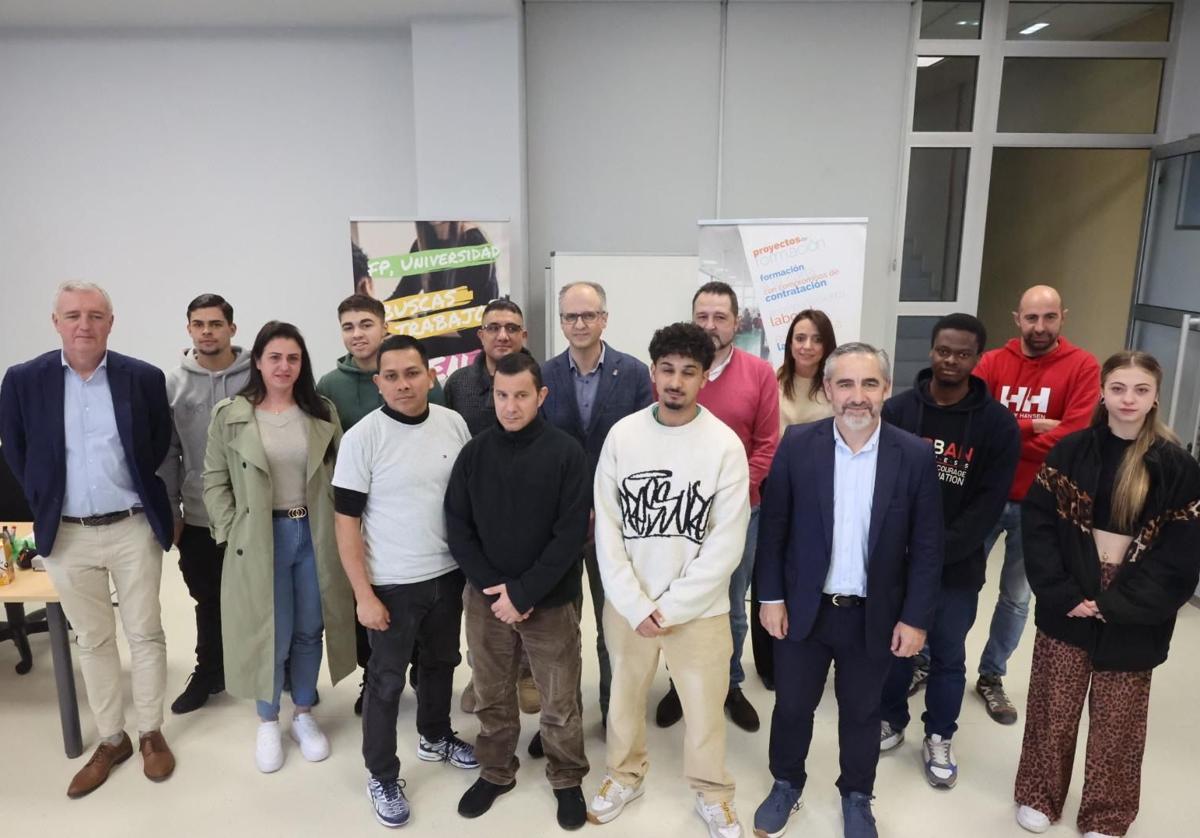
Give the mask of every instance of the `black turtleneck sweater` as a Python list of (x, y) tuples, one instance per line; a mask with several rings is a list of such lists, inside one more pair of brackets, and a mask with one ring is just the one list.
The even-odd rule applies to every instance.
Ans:
[(574, 438), (538, 417), (517, 432), (507, 432), (497, 423), (472, 439), (460, 452), (451, 474), (445, 500), (449, 549), (472, 585), (479, 591), (504, 582), (513, 605), (522, 611), (574, 602), (581, 594), (581, 555), (587, 533), (589, 509), (588, 467), (585, 452)]

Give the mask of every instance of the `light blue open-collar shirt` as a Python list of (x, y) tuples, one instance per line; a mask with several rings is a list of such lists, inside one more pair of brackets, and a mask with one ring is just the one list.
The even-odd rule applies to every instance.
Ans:
[(823, 590), (826, 594), (845, 594), (865, 597), (867, 592), (867, 567), (869, 534), (877, 465), (880, 430), (879, 424), (864, 446), (855, 454), (841, 436), (835, 421), (833, 428), (835, 455), (835, 466), (833, 500), (833, 529), (831, 559)]
[(577, 403), (583, 429), (588, 429), (598, 394), (601, 373), (604, 365), (606, 353), (606, 346), (602, 341), (602, 350), (596, 366), (590, 373), (584, 374), (580, 372), (572, 355), (568, 352), (568, 359), (572, 375)]
[(125, 453), (119, 436), (111, 391), (107, 375), (107, 352), (93, 373), (86, 380), (70, 367), (63, 352), (62, 361), (64, 380), (64, 431), (66, 458), (66, 484), (62, 514), (71, 517), (88, 517), (126, 510), (142, 504), (125, 460)]

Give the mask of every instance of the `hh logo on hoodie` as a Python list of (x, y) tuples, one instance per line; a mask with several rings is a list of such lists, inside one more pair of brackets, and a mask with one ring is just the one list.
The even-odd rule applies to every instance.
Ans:
[(673, 471), (664, 469), (643, 471), (625, 477), (621, 482), (620, 500), (624, 537), (628, 539), (662, 537), (669, 538), (682, 537), (698, 544), (703, 541), (715, 495), (703, 496), (699, 482), (675, 481)]
[(1035, 393), (1028, 387), (1020, 387), (1014, 388), (1009, 385), (1004, 385), (1001, 390), (999, 401), (1007, 407), (1020, 418), (1042, 418), (1048, 413), (1051, 396), (1051, 387), (1043, 387)]

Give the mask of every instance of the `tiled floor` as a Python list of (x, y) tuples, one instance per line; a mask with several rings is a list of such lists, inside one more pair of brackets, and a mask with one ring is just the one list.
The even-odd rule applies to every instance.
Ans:
[[(259, 775), (253, 764), (255, 721), (252, 703), (221, 695), (198, 713), (169, 718), (163, 731), (179, 759), (175, 776), (158, 786), (143, 778), (138, 756), (117, 769), (105, 786), (87, 798), (73, 802), (64, 797), (68, 781), (95, 746), (95, 730), (80, 689), (86, 755), (70, 762), (63, 756), (47, 637), (34, 638), (35, 669), (25, 677), (13, 674), (16, 652), (10, 643), (0, 644), (0, 819), (3, 835), (86, 836), (339, 836), (382, 834), (366, 799), (358, 720), (351, 714), (358, 680), (321, 687), (322, 702), (316, 714), (332, 740), (333, 754), (324, 764), (306, 764), (288, 738), (285, 768), (271, 776)], [(1023, 835), (1012, 818), (1011, 793), (1023, 726), (1003, 727), (990, 721), (974, 694), (968, 694), (955, 743), (961, 770), (958, 787), (950, 792), (933, 790), (922, 778), (918, 735), (881, 759), (875, 808), (882, 836), (969, 838)], [(1195, 696), (1200, 695), (1200, 610), (1188, 605), (1181, 614), (1170, 661), (1155, 674), (1140, 816), (1130, 835), (1151, 838), (1200, 834), (1189, 803), (1196, 788), (1195, 756), (1200, 747)], [(534, 718), (526, 716), (518, 787), (482, 818), (469, 822), (456, 815), (456, 800), (475, 778), (473, 773), (415, 759), (415, 700), (409, 691), (402, 700), (400, 726), (403, 769), (414, 813), (406, 833), (426, 835), (497, 836), (555, 835), (554, 802), (538, 761), (525, 757), (523, 749), (534, 729)], [(704, 836), (681, 775), (681, 729), (660, 730), (649, 723), (651, 766), (646, 795), (608, 827), (585, 827), (617, 836)], [(804, 807), (791, 821), (789, 835), (819, 837), (841, 835), (840, 807), (833, 783), (837, 771), (836, 714), (831, 692), (819, 710)], [(766, 756), (771, 695), (753, 678), (746, 691), (764, 719), (764, 729), (752, 735), (730, 727), (728, 768), (738, 782), (737, 805), (746, 824), (770, 785)], [(167, 558), (162, 588), (169, 663), (168, 702), (177, 694), (190, 670), (194, 637), (191, 604), (171, 553)], [(604, 751), (595, 699), (597, 673), (594, 655), (585, 655), (586, 728), (592, 768), (584, 792), (593, 792), (603, 774)], [(1024, 706), (1031, 642), (1028, 634), (1012, 663), (1008, 685), (1019, 708)], [(984, 589), (979, 622), (969, 641), (970, 660), (977, 660), (995, 596), (994, 584)], [(1047, 835), (1072, 836), (1082, 768), (1080, 761), (1065, 820)], [(476, 734), (475, 721), (455, 710), (455, 723), (466, 739)], [(666, 675), (659, 673), (647, 713), (665, 689)], [(593, 629), (590, 615), (584, 618), (585, 647)], [(461, 666), (456, 681), (461, 687), (467, 671)]]

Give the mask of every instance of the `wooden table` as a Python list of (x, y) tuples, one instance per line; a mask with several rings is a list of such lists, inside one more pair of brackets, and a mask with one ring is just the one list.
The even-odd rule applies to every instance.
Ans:
[(70, 759), (79, 756), (83, 750), (75, 682), (66, 619), (53, 583), (46, 572), (17, 569), (14, 583), (0, 587), (0, 603), (20, 605), (22, 609), (25, 603), (45, 603), (65, 752)]

